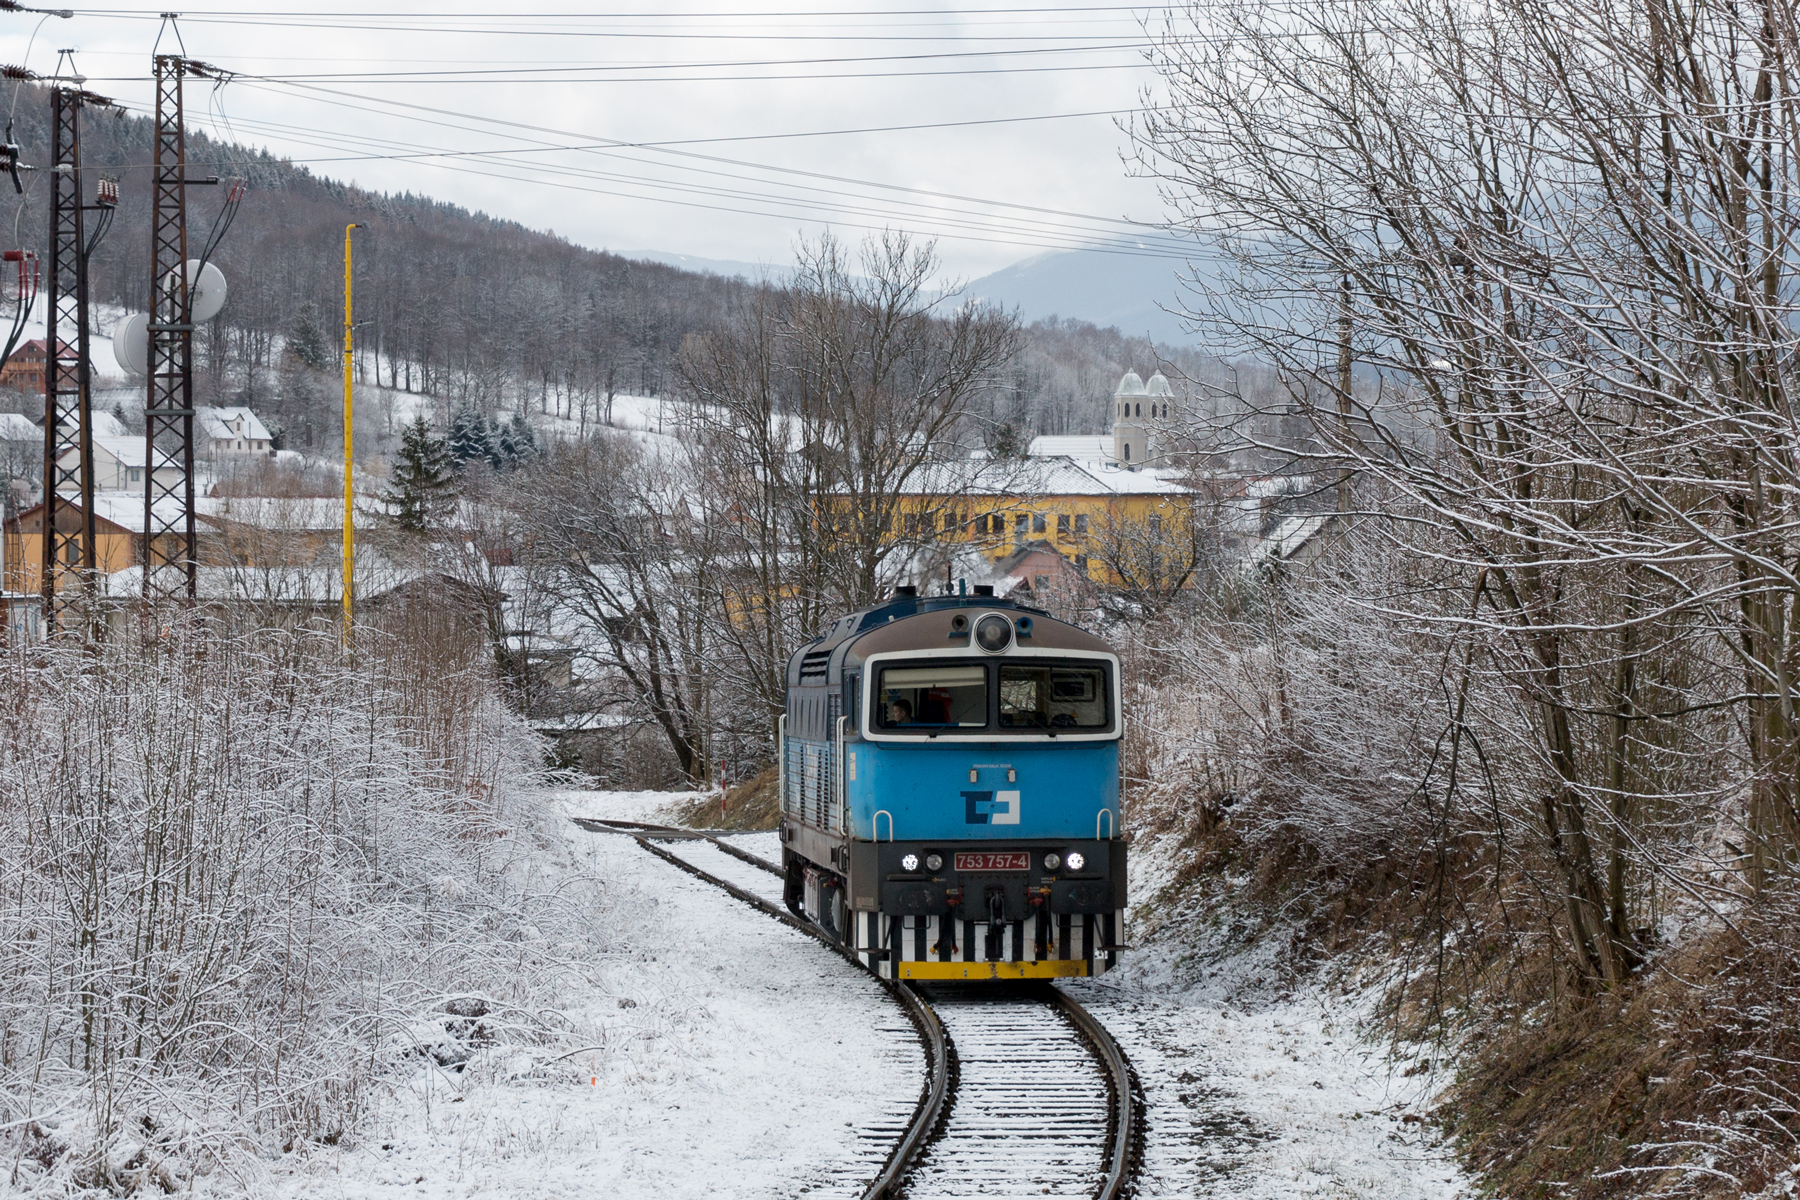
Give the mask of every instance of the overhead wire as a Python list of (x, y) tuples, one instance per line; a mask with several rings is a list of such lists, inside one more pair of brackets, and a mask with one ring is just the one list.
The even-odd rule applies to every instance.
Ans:
[[(924, 225), (941, 236), (1002, 244), (1083, 249), (1166, 258), (1189, 258), (1194, 248), (1151, 223), (950, 193), (681, 150), (681, 146), (943, 128), (1135, 113), (1134, 109), (817, 131), (637, 142), (603, 137), (558, 146), (516, 131), (582, 139), (568, 131), (325, 88), (310, 80), (436, 83), (531, 76), (564, 82), (574, 73), (656, 70), (675, 72), (732, 68), (907, 62), (1143, 50), (1142, 43), (1091, 43), (1082, 45), (694, 63), (604, 64), (380, 73), (322, 72), (305, 75), (237, 75), (235, 81), (280, 95), (302, 97), (356, 111), (391, 113), (417, 122), (466, 130), (468, 123), (482, 123), (498, 136), (535, 145), (470, 149), (426, 148), (350, 135), (328, 135), (270, 122), (251, 122), (312, 146), (365, 152), (304, 161), (412, 161), (492, 178), (517, 178), (521, 166), (542, 186), (766, 217), (840, 223), (844, 216)], [(937, 10), (875, 10), (840, 15), (919, 15), (940, 20), (973, 14), (1143, 13), (1166, 6), (1088, 6), (1073, 8), (1000, 8), (947, 13)], [(703, 180), (677, 179), (567, 164), (519, 161), (520, 157), (553, 153), (596, 155), (646, 168), (659, 167), (703, 176)], [(1052, 67), (913, 72), (853, 72), (854, 77), (1005, 73), (1034, 70), (1111, 69), (1132, 64), (1058, 64)], [(1077, 40), (1070, 36), (1006, 37), (1010, 41)], [(757, 75), (743, 78), (765, 80), (843, 76)], [(230, 146), (241, 142), (220, 112), (229, 135), (218, 140)], [(244, 15), (216, 12), (186, 15), (184, 19)], [(935, 39), (961, 43), (1001, 38), (960, 37)], [(645, 158), (646, 154), (688, 158), (691, 163)], [(761, 177), (771, 174), (807, 181), (783, 183)], [(505, 168), (507, 173), (475, 169), (471, 164)], [(570, 14), (541, 14), (542, 18), (568, 21)], [(929, 35), (880, 40), (931, 41)], [(781, 40), (781, 33), (757, 35), (758, 40)], [(878, 40), (853, 34), (835, 40)], [(107, 16), (150, 15), (113, 10)], [(454, 118), (460, 125), (414, 113)], [(683, 81), (721, 77), (678, 75)], [(461, 27), (436, 32), (482, 32)], [(384, 14), (342, 14), (368, 19)], [(632, 18), (631, 14), (610, 14), (606, 19)], [(655, 35), (702, 38), (703, 34)], [(663, 20), (672, 14), (641, 14)]]
[[(824, 202), (804, 197), (771, 195), (692, 182), (667, 180), (573, 167), (535, 164), (529, 182), (589, 193), (660, 201), (711, 210), (830, 223), (838, 215), (847, 214), (927, 225), (946, 236), (1042, 248), (1091, 249), (1137, 256), (1186, 257), (1186, 246), (1145, 230), (1137, 244), (1125, 245), (1117, 235), (1043, 223), (1027, 227), (1019, 221), (914, 204), (907, 211), (873, 208), (858, 203)], [(648, 187), (685, 195), (785, 207), (781, 212), (715, 204), (557, 182), (558, 176), (608, 182), (621, 186)], [(498, 179), (519, 179), (515, 163), (485, 164), (509, 167), (507, 172), (475, 170), (468, 167), (426, 160), (425, 165)], [(297, 140), (314, 144), (333, 144), (310, 130), (285, 127), (280, 131)], [(367, 144), (382, 141), (356, 135), (337, 135)], [(838, 193), (852, 200), (866, 200), (848, 193)], [(266, 124), (240, 120), (245, 126)]]

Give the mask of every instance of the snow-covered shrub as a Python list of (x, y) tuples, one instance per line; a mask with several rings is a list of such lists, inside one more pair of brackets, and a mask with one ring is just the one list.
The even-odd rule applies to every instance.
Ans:
[(368, 633), (349, 658), (331, 633), (266, 629), (232, 632), (196, 621), (144, 646), (133, 629), (90, 653), (76, 647), (7, 655), (0, 673), (0, 1145), (10, 1185), (23, 1189), (172, 1187), (233, 1157), (352, 1135), (371, 1081), (416, 1050), (453, 1066), (492, 1041), (541, 1039), (554, 1033), (520, 1003), (570, 948), (539, 933), (558, 919), (528, 892), (529, 855), (542, 833), (533, 739), (505, 709), (478, 652)]

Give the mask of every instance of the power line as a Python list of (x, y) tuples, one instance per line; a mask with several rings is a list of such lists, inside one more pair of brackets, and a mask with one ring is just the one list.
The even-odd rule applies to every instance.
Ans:
[[(1187, 257), (1191, 248), (1160, 231), (1138, 226), (1134, 246), (1121, 246), (1118, 233), (1057, 222), (1036, 222), (902, 201), (902, 209), (868, 207), (873, 198), (821, 188), (801, 188), (822, 195), (840, 198), (826, 202), (805, 196), (777, 195), (692, 181), (679, 181), (562, 165), (532, 164), (525, 169), (535, 174), (523, 178), (541, 185), (753, 215), (830, 222), (845, 214), (909, 223), (927, 222), (949, 237), (951, 229), (984, 235), (980, 240), (1041, 247), (1099, 250), (1136, 256)], [(781, 207), (783, 211), (754, 210), (670, 199), (663, 195), (589, 188), (555, 182), (542, 176), (578, 178), (678, 194)], [(478, 157), (474, 161), (507, 168), (506, 172), (481, 171), (427, 159), (424, 164), (500, 179), (521, 179), (516, 161), (497, 163)], [(295, 140), (308, 144), (338, 146), (342, 143), (319, 138), (316, 130), (274, 125)], [(755, 183), (763, 181), (710, 169), (669, 164), (679, 169)], [(371, 145), (404, 146), (408, 145), (359, 135), (338, 134), (339, 138)], [(246, 125), (272, 125), (265, 122), (242, 121)], [(365, 157), (378, 160), (391, 156), (380, 154)], [(391, 157), (413, 158), (409, 151)]]
[[(670, 148), (644, 147), (663, 155), (706, 163), (767, 172), (955, 202), (1100, 223), (1119, 229), (1128, 229), (1138, 236), (1159, 236), (1148, 223), (945, 192), (741, 160)], [(383, 100), (305, 84), (281, 84), (300, 92), (345, 98), (327, 102), (358, 111), (381, 113), (390, 108), (402, 108), (456, 119), (457, 124), (425, 117), (408, 118), (423, 123), (464, 131), (470, 121), (509, 129), (576, 139), (580, 135), (556, 129), (395, 100)], [(593, 142), (611, 143), (603, 148), (583, 148), (576, 152), (614, 156), (618, 150), (634, 148), (617, 139), (589, 138)], [(384, 106), (376, 109), (346, 101), (359, 100)], [(507, 134), (516, 140), (536, 141), (516, 134)]]

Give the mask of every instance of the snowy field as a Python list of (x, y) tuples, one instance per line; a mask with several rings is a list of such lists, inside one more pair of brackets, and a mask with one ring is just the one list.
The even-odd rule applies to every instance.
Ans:
[[(549, 1050), (478, 1056), (459, 1073), (433, 1067), (394, 1079), (357, 1145), (313, 1152), (288, 1171), (277, 1194), (284, 1197), (764, 1197), (852, 1195), (871, 1176), (917, 1097), (924, 1064), (908, 1025), (874, 983), (808, 939), (643, 852), (630, 838), (586, 833), (569, 825), (564, 870), (597, 873), (623, 935), (597, 992), (566, 997), (566, 1014), (589, 1047), (557, 1058)], [(1404, 1078), (1361, 1030), (1371, 993), (1338, 995), (1321, 986), (1284, 990), (1256, 950), (1195, 963), (1152, 948), (1131, 952), (1118, 972), (1069, 985), (1125, 1046), (1145, 1087), (1148, 1133), (1139, 1196), (1265, 1199), (1298, 1196), (1447, 1200), (1468, 1188), (1445, 1149), (1425, 1131), (1430, 1077)], [(555, 798), (565, 815), (658, 822), (684, 797), (663, 793), (565, 792)], [(779, 882), (708, 847), (683, 847), (682, 853), (756, 891), (778, 896)], [(734, 834), (732, 842), (773, 861), (780, 854), (774, 833)]]
[[(587, 1049), (479, 1054), (459, 1072), (431, 1066), (393, 1078), (356, 1146), (314, 1150), (285, 1173), (275, 1194), (284, 1197), (790, 1197), (803, 1188), (834, 1192), (845, 1172), (872, 1177), (870, 1131), (906, 1119), (923, 1083), (923, 1058), (906, 1022), (874, 982), (811, 940), (642, 851), (631, 838), (587, 833), (570, 824), (563, 870), (593, 872), (605, 881), (609, 909), (594, 918), (618, 922), (622, 935), (598, 990), (564, 997), (564, 1012)], [(570, 815), (653, 820), (670, 794), (565, 793), (558, 799)]]

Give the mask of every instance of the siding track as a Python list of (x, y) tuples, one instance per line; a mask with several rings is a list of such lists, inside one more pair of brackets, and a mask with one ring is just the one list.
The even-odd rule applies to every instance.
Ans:
[[(861, 1156), (839, 1178), (805, 1189), (808, 1196), (854, 1196), (864, 1200), (924, 1200), (973, 1197), (1084, 1196), (1102, 1200), (1127, 1198), (1141, 1148), (1142, 1098), (1129, 1061), (1101, 1024), (1067, 994), (1048, 984), (1012, 987), (935, 985), (923, 994), (908, 986), (877, 980), (905, 1011), (926, 1052), (928, 1078), (905, 1128), (870, 1130), (871, 1135), (896, 1138), (871, 1181), (857, 1185), (850, 1176), (881, 1156)], [(734, 882), (700, 865), (718, 866), (713, 849), (781, 879), (780, 867), (706, 832), (635, 822), (577, 818), (575, 823), (587, 831), (632, 836), (645, 850), (843, 953), (841, 945), (789, 911), (758, 877)], [(705, 843), (706, 850), (686, 858), (672, 847)]]

